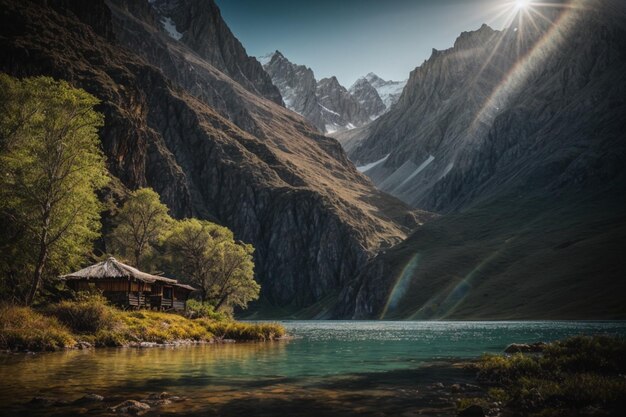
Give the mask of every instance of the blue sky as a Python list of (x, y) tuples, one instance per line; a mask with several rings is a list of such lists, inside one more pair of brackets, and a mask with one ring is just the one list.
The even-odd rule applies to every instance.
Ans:
[(278, 49), (293, 62), (306, 65), (313, 69), (318, 80), (335, 74), (342, 84), (348, 87), (358, 78), (372, 71), (386, 79), (400, 80), (408, 78), (409, 72), (430, 56), (432, 48), (445, 49), (452, 46), (456, 38), (462, 31), (475, 30), (484, 22), (495, 28), (501, 28), (504, 21), (502, 16), (496, 18), (497, 13), (508, 0), (318, 0), (314, 1), (282, 0), (216, 0), (228, 25), (245, 47), (249, 55), (260, 56)]

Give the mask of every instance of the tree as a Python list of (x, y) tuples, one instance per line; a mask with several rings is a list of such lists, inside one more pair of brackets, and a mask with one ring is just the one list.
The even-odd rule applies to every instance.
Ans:
[(135, 266), (141, 269), (144, 259), (165, 236), (169, 227), (173, 220), (169, 215), (167, 206), (161, 203), (159, 195), (150, 188), (142, 188), (133, 192), (124, 204), (116, 217), (117, 225), (110, 236), (115, 250), (125, 257), (132, 257)]
[(174, 225), (166, 242), (166, 250), (174, 267), (187, 276), (202, 292), (202, 300), (214, 305), (216, 309), (229, 310), (235, 307), (245, 308), (249, 302), (259, 298), (260, 285), (254, 279), (254, 264), (252, 256), (254, 249), (252, 245), (235, 242), (232, 232), (228, 229), (210, 222), (193, 219), (187, 219), (178, 222)]
[(3, 250), (2, 266), (20, 274), (31, 273), (30, 287), (25, 302), (31, 305), (48, 267), (64, 270), (78, 265), (92, 246), (92, 241), (99, 236), (101, 207), (95, 192), (109, 181), (97, 131), (103, 124), (104, 116), (93, 109), (100, 101), (81, 89), (72, 88), (66, 81), (56, 81), (48, 77), (38, 77), (19, 80), (4, 74), (0, 74), (0, 168), (0, 214), (3, 223), (11, 223), (11, 230), (0, 240), (9, 246), (17, 256), (12, 260)]

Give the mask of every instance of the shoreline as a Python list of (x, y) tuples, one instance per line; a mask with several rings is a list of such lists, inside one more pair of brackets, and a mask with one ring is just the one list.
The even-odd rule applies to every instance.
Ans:
[[(290, 335), (286, 335), (268, 340), (244, 340), (228, 339), (196, 340), (182, 339), (164, 343), (152, 342), (145, 341), (139, 342), (132, 342), (118, 346), (94, 346), (87, 342), (81, 341), (76, 341), (79, 346), (69, 347), (65, 347), (61, 349), (52, 351), (48, 350), (30, 351), (32, 350), (12, 350), (6, 349), (0, 350), (0, 354), (13, 355), (51, 354), (64, 352), (88, 350), (99, 351), (111, 349), (135, 349), (168, 348), (177, 348), (207, 345), (213, 345), (217, 346), (221, 345), (238, 344), (258, 344), (290, 341), (297, 338)], [(87, 344), (90, 346), (83, 346)]]

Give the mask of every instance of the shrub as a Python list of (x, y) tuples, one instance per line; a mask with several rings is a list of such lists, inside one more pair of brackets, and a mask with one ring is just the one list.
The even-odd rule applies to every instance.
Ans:
[(194, 299), (187, 300), (186, 307), (185, 316), (192, 319), (201, 318), (207, 318), (213, 320), (219, 321), (223, 321), (228, 320), (227, 315), (221, 312), (216, 312), (213, 306)]
[(623, 339), (605, 336), (580, 336), (553, 343), (547, 346), (542, 355), (517, 354), (510, 356), (484, 355), (477, 364), (479, 379), (500, 384), (502, 388), (492, 388), (489, 393), (493, 399), (507, 402), (521, 408), (539, 410), (544, 414), (549, 414), (558, 407), (582, 408), (588, 406), (606, 406), (618, 409), (624, 406), (626, 395), (626, 381), (623, 376), (625, 368), (624, 363), (626, 356), (626, 343)]
[(47, 317), (27, 307), (22, 307), (6, 305), (0, 307), (0, 348), (14, 350), (48, 351), (52, 351), (74, 346), (76, 342), (67, 328), (60, 323), (53, 317)]
[(95, 333), (101, 330), (110, 329), (115, 325), (115, 310), (107, 304), (107, 300), (102, 295), (91, 293), (78, 293), (75, 300), (69, 301), (63, 301), (50, 307), (49, 312), (76, 333)]
[(623, 339), (607, 336), (577, 336), (560, 341), (555, 342), (547, 346), (541, 361), (542, 367), (563, 372), (577, 372), (626, 373), (626, 343)]

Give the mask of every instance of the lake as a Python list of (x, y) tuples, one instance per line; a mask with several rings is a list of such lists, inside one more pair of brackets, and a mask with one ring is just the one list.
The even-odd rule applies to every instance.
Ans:
[[(107, 415), (106, 408), (128, 399), (140, 400), (150, 394), (166, 391), (184, 400), (153, 409), (144, 415), (249, 415), (273, 416), (370, 415), (455, 415), (453, 404), (432, 386), (436, 384), (473, 383), (473, 373), (453, 364), (459, 361), (478, 357), (484, 352), (501, 353), (509, 343), (547, 341), (580, 334), (610, 334), (626, 336), (626, 322), (571, 322), (567, 321), (539, 322), (449, 322), (285, 321), (284, 325), (293, 336), (293, 340), (273, 342), (149, 348), (116, 348), (36, 354), (0, 354), (0, 415)], [(71, 402), (90, 392), (106, 397), (102, 404), (74, 405), (34, 405), (29, 403), (36, 395)]]

